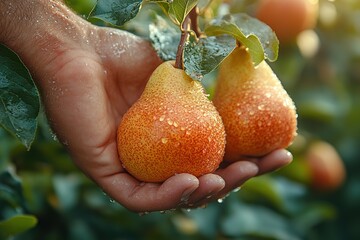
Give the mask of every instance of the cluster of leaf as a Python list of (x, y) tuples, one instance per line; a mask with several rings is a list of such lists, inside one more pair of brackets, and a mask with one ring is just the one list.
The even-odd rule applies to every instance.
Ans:
[[(99, 0), (93, 6), (88, 13), (84, 14), (85, 18), (92, 23), (116, 27), (120, 27), (138, 14), (143, 4), (158, 4), (165, 14), (167, 19), (172, 21), (173, 26), (159, 16), (155, 17), (154, 21), (150, 26), (150, 38), (160, 57), (164, 60), (175, 60), (179, 41), (180, 43), (180, 31), (201, 31), (201, 36), (195, 36), (200, 33), (189, 32), (193, 36), (187, 40), (183, 55), (183, 61), (184, 69), (188, 75), (197, 80), (201, 80), (204, 75), (214, 70), (229, 53), (236, 47), (236, 43), (240, 44), (248, 48), (255, 64), (259, 63), (265, 59), (272, 61), (276, 60), (278, 52), (278, 40), (272, 30), (265, 24), (245, 14), (239, 14), (220, 16), (208, 20), (204, 23), (204, 29), (184, 29), (182, 25), (192, 10), (198, 6), (203, 6), (207, 8), (211, 5), (209, 0), (179, 0), (175, 1), (153, 0), (141, 1), (137, 0), (119, 1), (115, 0), (109, 1)], [(68, 0), (69, 5), (74, 1)], [(203, 8), (199, 12), (205, 12)], [(196, 22), (199, 19), (191, 19)]]

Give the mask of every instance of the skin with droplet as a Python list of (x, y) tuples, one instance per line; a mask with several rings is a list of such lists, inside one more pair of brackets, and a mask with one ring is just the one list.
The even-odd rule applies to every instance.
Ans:
[(229, 161), (234, 161), (246, 156), (256, 157), (265, 155), (276, 149), (285, 148), (289, 146), (296, 135), (297, 125), (297, 116), (295, 106), (292, 100), (288, 94), (284, 89), (281, 83), (268, 64), (264, 61), (255, 67), (248, 52), (243, 47), (238, 47), (222, 62), (219, 71), (213, 102), (222, 117), (226, 132), (226, 140), (225, 159)]
[(198, 177), (216, 170), (223, 158), (225, 146), (225, 130), (220, 116), (212, 103), (207, 97), (201, 83), (188, 77), (183, 70), (177, 69), (173, 66), (173, 62), (164, 62), (154, 71), (148, 82), (142, 95), (127, 112), (120, 123), (118, 129), (118, 152), (123, 165), (128, 172), (141, 181), (150, 182), (161, 182), (176, 174), (183, 173), (189, 173)]

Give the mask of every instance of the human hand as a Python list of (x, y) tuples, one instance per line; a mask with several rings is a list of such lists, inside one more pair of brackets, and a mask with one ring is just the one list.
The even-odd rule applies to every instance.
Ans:
[[(149, 76), (160, 61), (148, 43), (127, 33), (103, 28), (92, 27), (88, 45), (93, 48), (72, 50), (62, 57), (61, 62), (67, 63), (52, 75), (56, 88), (55, 93), (49, 95), (45, 102), (52, 125), (61, 140), (67, 147), (77, 165), (103, 189), (109, 196), (129, 209), (138, 212), (145, 212), (171, 209), (179, 207), (188, 208), (197, 207), (224, 196), (241, 185), (248, 179), (261, 173), (273, 170), (288, 162), (290, 156), (281, 150), (275, 152), (263, 158), (237, 162), (230, 165), (213, 173), (197, 178), (189, 174), (179, 174), (170, 178), (162, 184), (144, 183), (137, 180), (125, 171), (118, 157), (116, 146), (116, 129), (123, 115), (142, 92)], [(53, 83), (49, 85), (50, 92)]]
[[(241, 185), (247, 180), (258, 175), (275, 170), (291, 161), (291, 156), (284, 150), (277, 150), (260, 159), (249, 159), (233, 163), (212, 173), (197, 178), (192, 175), (184, 173), (173, 176), (162, 183), (144, 183), (139, 181), (126, 172), (122, 166), (117, 153), (116, 133), (117, 127), (123, 115), (140, 96), (151, 73), (161, 62), (148, 42), (123, 31), (93, 26), (67, 11), (68, 16), (63, 24), (58, 19), (56, 28), (61, 28), (62, 34), (48, 30), (43, 34), (45, 38), (36, 40), (35, 50), (29, 51), (21, 51), (25, 61), (32, 73), (39, 88), (49, 121), (58, 138), (68, 150), (77, 166), (88, 176), (95, 181), (105, 193), (128, 209), (137, 212), (147, 212), (165, 210), (177, 208), (195, 208), (222, 197)], [(59, 6), (58, 10), (64, 9), (63, 5)], [(72, 32), (67, 31), (71, 26)]]

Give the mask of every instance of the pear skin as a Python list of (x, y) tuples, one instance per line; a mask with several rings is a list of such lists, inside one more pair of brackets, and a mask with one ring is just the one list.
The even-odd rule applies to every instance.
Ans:
[(123, 117), (119, 125), (117, 134), (118, 152), (123, 165), (128, 172), (139, 180), (146, 182), (162, 182), (173, 175), (181, 173), (189, 173), (198, 177), (216, 170), (223, 158), (225, 146), (225, 130), (220, 116), (212, 103), (208, 98), (200, 82), (192, 80), (183, 70), (175, 68), (172, 62), (163, 62), (152, 74), (141, 96), (127, 112)]
[(255, 67), (248, 52), (242, 47), (238, 47), (221, 63), (218, 75), (216, 87), (213, 102), (221, 116), (226, 130), (226, 139), (225, 160), (230, 161), (238, 160), (244, 157), (257, 157), (265, 155), (276, 149), (289, 147), (296, 135), (297, 127), (297, 116), (295, 106), (292, 100), (284, 89), (281, 83), (268, 64), (264, 61)]

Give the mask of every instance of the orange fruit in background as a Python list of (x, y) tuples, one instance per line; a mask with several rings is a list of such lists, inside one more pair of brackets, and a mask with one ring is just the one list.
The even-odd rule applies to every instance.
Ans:
[(310, 180), (311, 184), (315, 189), (326, 190), (333, 190), (339, 187), (344, 181), (346, 176), (346, 172), (344, 164), (340, 156), (334, 147), (330, 144), (324, 141), (318, 141), (311, 144), (307, 150), (305, 157), (305, 159), (308, 165), (310, 173)]
[(226, 135), (225, 159), (229, 161), (234, 161), (245, 156), (262, 156), (267, 154), (276, 149), (289, 147), (296, 135), (297, 127), (297, 116), (295, 107), (292, 100), (283, 87), (281, 83), (265, 60), (255, 67), (249, 54), (246, 49), (242, 47), (238, 47), (221, 63), (219, 70), (213, 101), (222, 118), (225, 127)]
[(298, 35), (298, 34), (307, 29), (310, 29), (315, 27), (317, 21), (319, 4), (318, 0), (260, 0), (255, 13), (255, 17), (270, 26), (274, 31), (279, 39), (280, 43), (288, 43), (294, 41)]
[(213, 104), (208, 98), (200, 82), (192, 80), (183, 70), (175, 68), (171, 62), (164, 62), (154, 71), (148, 82), (142, 95), (128, 111), (124, 116), (118, 127), (118, 152), (123, 165), (128, 172), (139, 180), (147, 182), (161, 182), (176, 174), (183, 173), (189, 173), (198, 177), (216, 170), (223, 158), (225, 145), (225, 130), (221, 119)]

